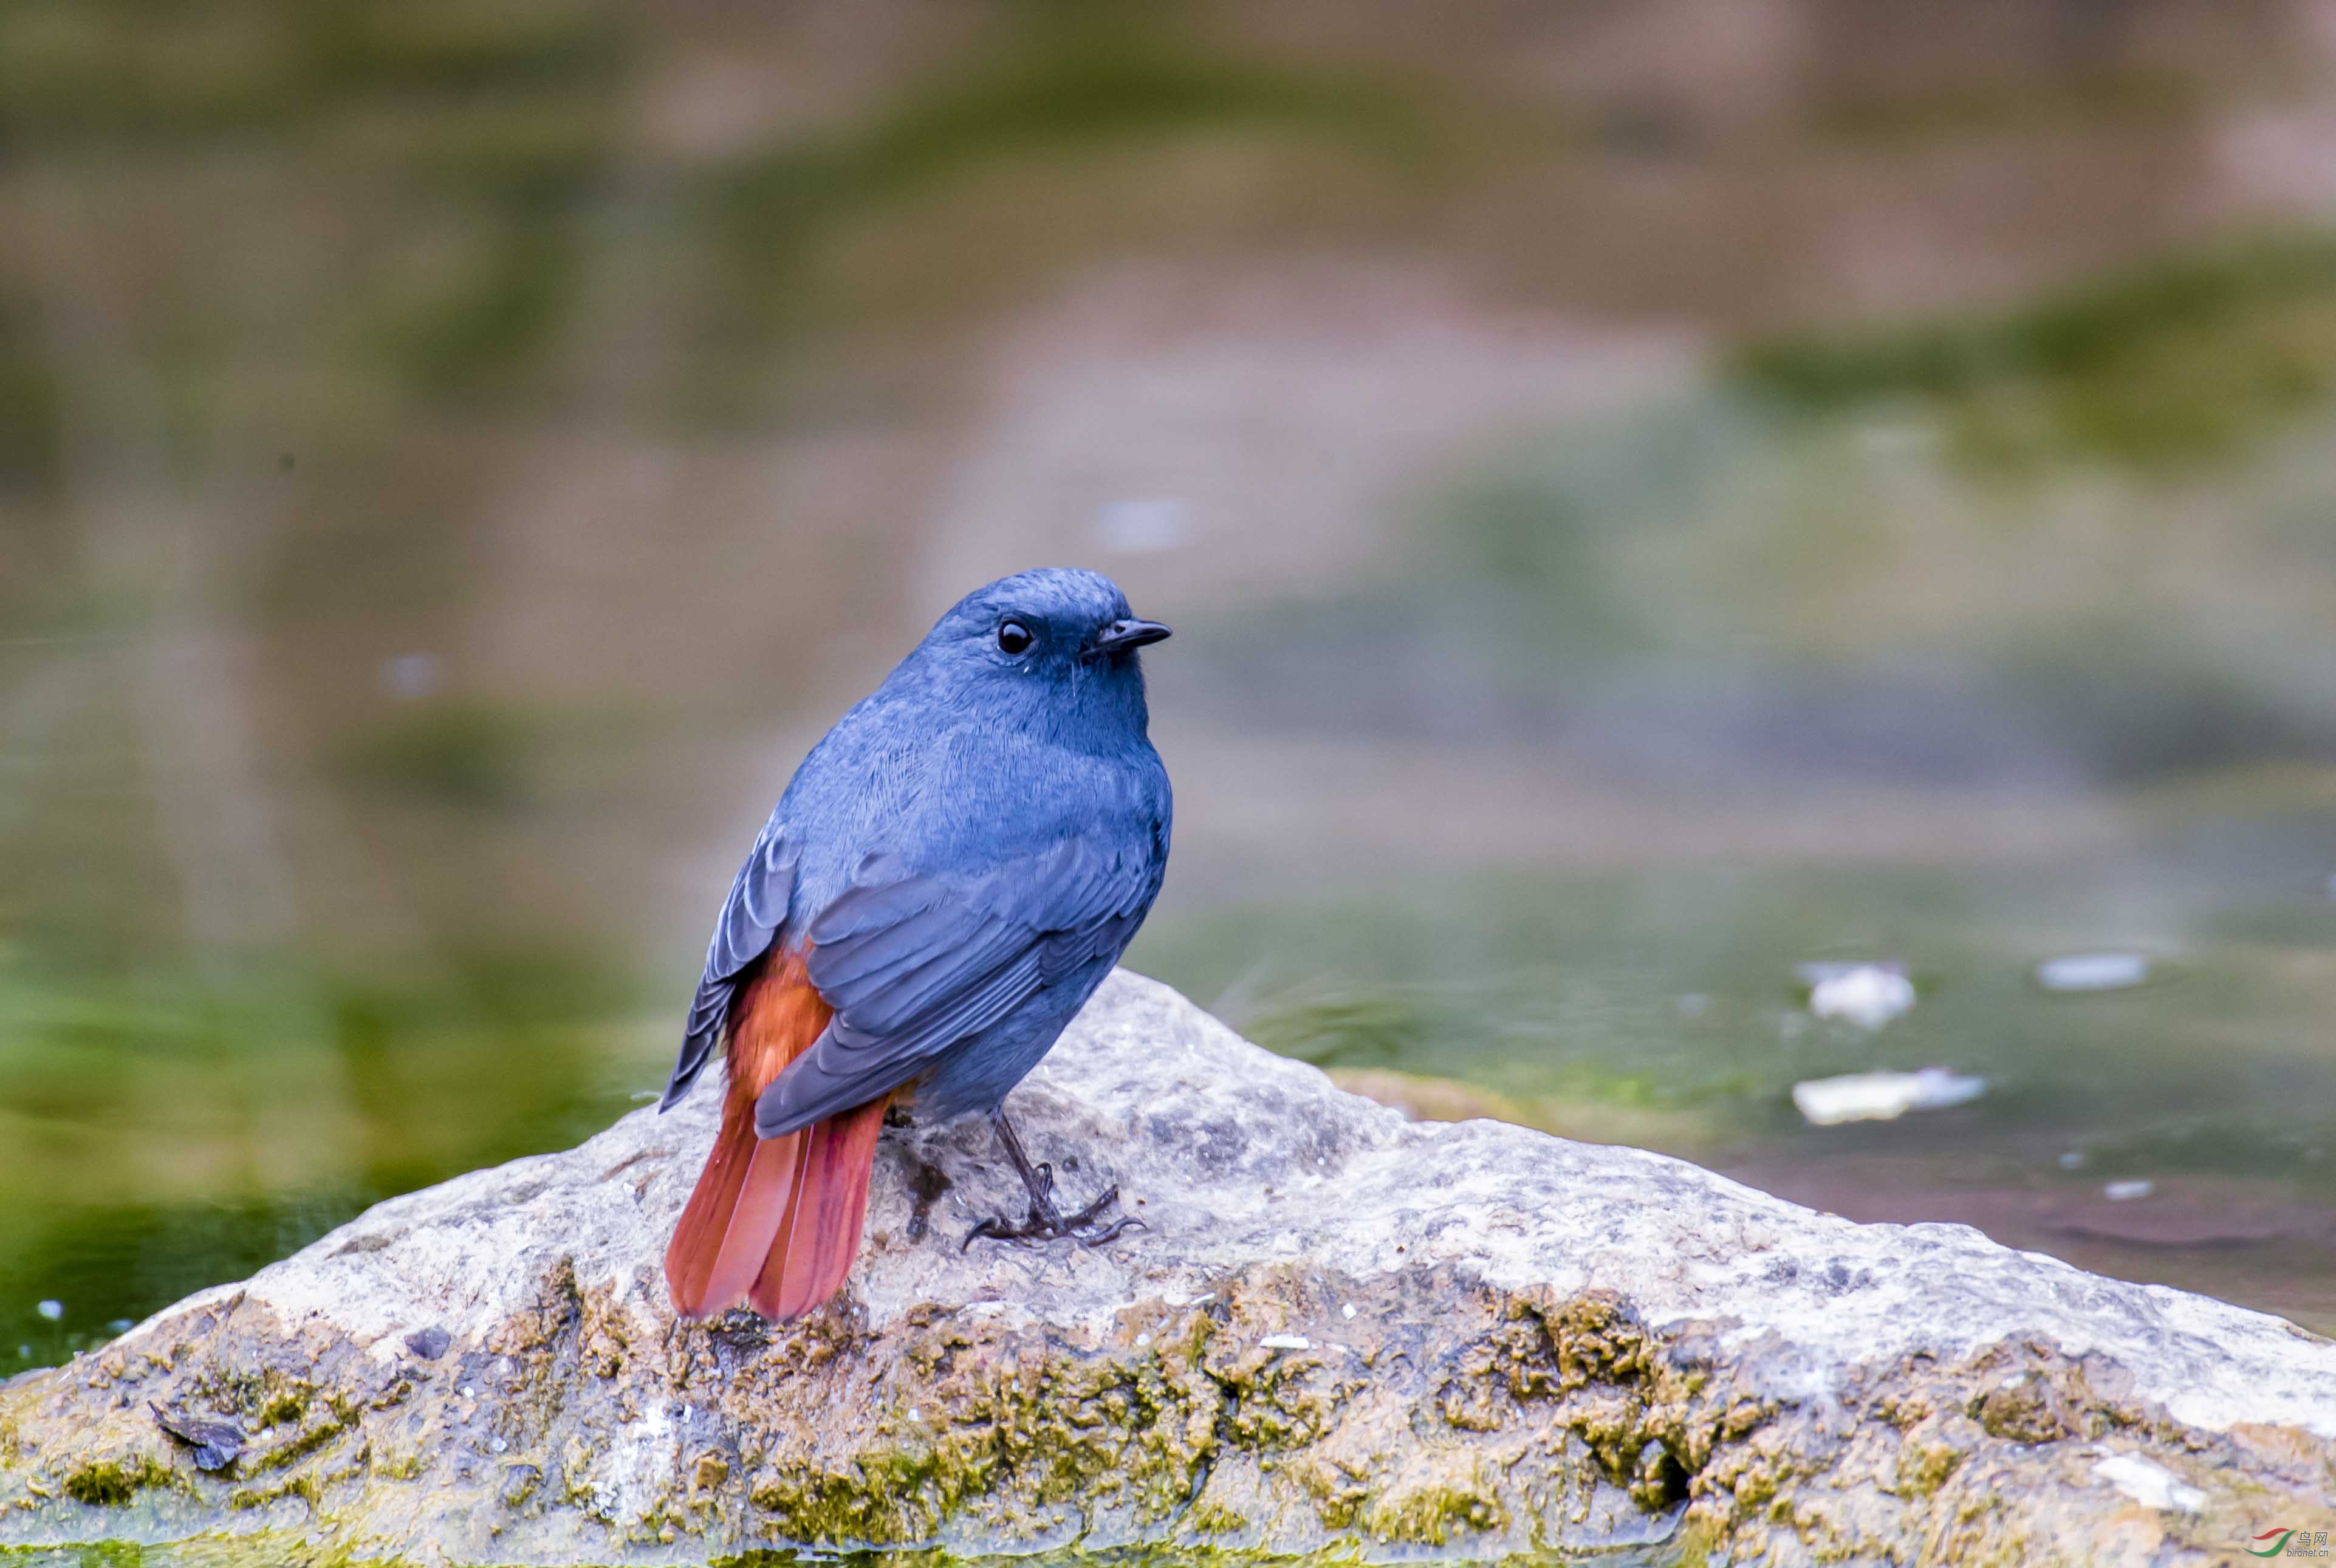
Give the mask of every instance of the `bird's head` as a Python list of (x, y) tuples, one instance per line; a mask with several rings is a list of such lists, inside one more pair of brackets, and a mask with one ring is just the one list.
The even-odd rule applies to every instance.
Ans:
[(1062, 722), (1114, 723), (1132, 718), (1139, 734), (1144, 722), (1143, 681), (1136, 650), (1170, 636), (1169, 627), (1134, 617), (1118, 585), (1098, 572), (1051, 567), (1005, 577), (967, 595), (941, 618), (907, 664), (950, 701), (999, 706), (1043, 721), (1050, 728)]

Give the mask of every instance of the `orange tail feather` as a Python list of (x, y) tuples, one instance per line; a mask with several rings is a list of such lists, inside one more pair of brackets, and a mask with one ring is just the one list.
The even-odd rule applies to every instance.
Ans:
[(776, 1320), (800, 1316), (834, 1294), (846, 1278), (861, 1242), (874, 1153), (889, 1096), (819, 1122), (797, 1135), (808, 1143), (786, 1224), (748, 1299), (758, 1312)]
[(722, 1250), (757, 1150), (751, 1113), (740, 1117), (726, 1096), (722, 1126), (666, 1253), (665, 1270), (673, 1303), (685, 1317), (701, 1317), (725, 1309), (736, 1296), (723, 1300), (714, 1294), (715, 1278)]
[(883, 1098), (780, 1138), (760, 1141), (754, 1131), (754, 1103), (784, 1066), (816, 1042), (831, 1014), (809, 982), (799, 953), (776, 954), (739, 992), (728, 1047), (728, 1077), (721, 1130), (667, 1250), (664, 1265), (676, 1310), (692, 1319), (718, 1313), (747, 1299), (768, 1318), (799, 1317), (840, 1289), (858, 1248)]

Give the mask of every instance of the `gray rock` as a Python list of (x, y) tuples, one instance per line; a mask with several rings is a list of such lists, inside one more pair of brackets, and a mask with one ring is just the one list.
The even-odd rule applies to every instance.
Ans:
[[(1161, 985), (1115, 976), (1015, 1101), (1027, 1136), (1074, 1200), (1113, 1180), (1149, 1227), (1103, 1251), (959, 1243), (976, 1216), (1015, 1208), (981, 1125), (887, 1131), (879, 1155), (866, 1244), (844, 1296), (802, 1323), (675, 1320), (658, 1272), (664, 1244), (711, 1137), (716, 1096), (704, 1088), (672, 1115), (637, 1113), (578, 1149), (482, 1172), (382, 1204), (291, 1259), (165, 1310), (102, 1351), (0, 1388), (0, 1544), (244, 1534), (258, 1562), (316, 1551), (458, 1563), (686, 1562), (779, 1543), (939, 1544), (971, 1551), (1152, 1541), (1291, 1553), (1357, 1542), (1381, 1556), (1433, 1545), (1465, 1555), (1639, 1544), (1643, 1559), (2206, 1563), (2267, 1526), (2325, 1517), (2336, 1502), (2336, 1346), (2273, 1318), (2166, 1289), (2114, 1282), (1952, 1226), (1863, 1226), (1796, 1207), (1672, 1159), (1488, 1123), (1415, 1124), (1247, 1044)], [(211, 1475), (153, 1417), (244, 1432), (234, 1462)]]

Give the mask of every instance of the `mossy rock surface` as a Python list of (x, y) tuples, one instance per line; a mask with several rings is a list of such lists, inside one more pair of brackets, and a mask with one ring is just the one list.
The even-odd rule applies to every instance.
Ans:
[[(959, 1245), (975, 1217), (1012, 1206), (981, 1125), (888, 1128), (879, 1155), (866, 1242), (844, 1294), (803, 1322), (676, 1320), (658, 1272), (663, 1246), (712, 1136), (714, 1096), (631, 1117), (578, 1149), (480, 1173), (385, 1203), (251, 1281), (197, 1295), (71, 1366), (0, 1385), (0, 1548), (89, 1542), (247, 1544), (273, 1561), (526, 1563), (702, 1563), (792, 1548), (873, 1547), (970, 1557), (1013, 1552), (1485, 1561), (1601, 1550), (1639, 1562), (2209, 1563), (2264, 1527), (2336, 1514), (2336, 1347), (2272, 1318), (2168, 1290), (2109, 1281), (1950, 1226), (1863, 1226), (1797, 1208), (1674, 1160), (1487, 1122), (1413, 1123), (1244, 1042), (1162, 986), (1116, 976), (1016, 1100), (1027, 1137), (1074, 1196), (1114, 1181), (1147, 1227), (1103, 1250)], [(206, 1471), (183, 1430), (240, 1432), (233, 1461)]]

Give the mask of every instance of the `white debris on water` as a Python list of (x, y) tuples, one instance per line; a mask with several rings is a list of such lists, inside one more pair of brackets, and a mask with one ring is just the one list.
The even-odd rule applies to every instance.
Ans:
[(37, 1303), (35, 1310), (40, 1317), (46, 1320), (54, 1322), (61, 1320), (63, 1315), (63, 1307), (60, 1300), (43, 1300)]
[(1853, 965), (1805, 965), (1800, 973), (1811, 984), (1808, 1010), (1817, 1018), (1844, 1021), (1868, 1030), (1877, 1029), (1913, 1007), (1916, 989), (1899, 966), (1856, 963)]
[(2185, 1483), (2162, 1466), (2137, 1455), (2119, 1455), (2096, 1462), (2092, 1472), (2097, 1477), (2143, 1505), (2162, 1510), (2195, 1514), (2203, 1511), (2207, 1500), (2205, 1492)]
[(1312, 1349), (1311, 1340), (1306, 1337), (1291, 1334), (1277, 1334), (1264, 1337), (1259, 1342), (1261, 1348), (1275, 1349), (1300, 1350)]
[(1828, 1125), (1860, 1120), (1893, 1120), (1910, 1111), (1944, 1108), (1973, 1101), (1984, 1093), (1988, 1085), (1982, 1077), (1961, 1076), (1933, 1066), (1915, 1072), (1874, 1072), (1803, 1081), (1792, 1087), (1794, 1104), (1811, 1125)]
[(2107, 1183), (2103, 1190), (2104, 1196), (2110, 1201), (2132, 1201), (2148, 1197), (2154, 1193), (2154, 1182), (2147, 1180), (2127, 1180)]
[(2150, 965), (2146, 957), (2138, 953), (2104, 952), (2069, 955), (2047, 960), (2036, 966), (2035, 980), (2046, 989), (2068, 992), (2110, 990), (2137, 986), (2148, 979)]

